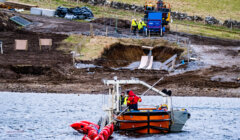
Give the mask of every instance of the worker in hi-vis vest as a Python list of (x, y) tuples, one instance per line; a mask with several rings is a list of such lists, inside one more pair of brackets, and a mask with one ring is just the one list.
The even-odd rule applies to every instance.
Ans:
[(127, 101), (128, 97), (126, 95), (125, 97), (125, 92), (121, 92), (120, 100), (120, 104), (123, 105), (127, 105)]
[(140, 20), (138, 23), (138, 29), (139, 33), (141, 33), (145, 30), (143, 29), (146, 28), (146, 23), (145, 25), (144, 21)]
[(121, 110), (124, 110), (127, 106), (127, 104), (128, 96), (125, 96), (125, 92), (121, 92), (120, 100)]
[(136, 33), (138, 26), (136, 19), (132, 19), (131, 28), (132, 32), (133, 30), (134, 35), (136, 35)]

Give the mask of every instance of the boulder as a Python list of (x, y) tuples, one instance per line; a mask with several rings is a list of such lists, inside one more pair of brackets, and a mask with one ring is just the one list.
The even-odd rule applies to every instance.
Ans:
[(56, 10), (55, 14), (59, 17), (70, 19), (90, 19), (94, 17), (94, 16), (91, 10), (87, 7), (83, 7), (79, 8), (81, 7), (72, 8), (58, 7)]
[(239, 22), (235, 20), (225, 20), (223, 24), (225, 26), (229, 28), (233, 27), (234, 28), (240, 28), (240, 22)]
[(188, 18), (186, 17), (188, 17), (186, 13), (175, 12), (171, 12), (172, 18), (175, 19), (180, 20), (184, 20)]
[(208, 24), (212, 25), (215, 24), (219, 24), (220, 22), (220, 21), (216, 19), (217, 18), (211, 16), (207, 16), (206, 18), (205, 16), (205, 23)]

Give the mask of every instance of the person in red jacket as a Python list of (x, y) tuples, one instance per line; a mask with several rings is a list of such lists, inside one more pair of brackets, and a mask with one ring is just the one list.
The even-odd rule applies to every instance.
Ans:
[(141, 102), (142, 101), (141, 97), (136, 96), (133, 92), (134, 91), (129, 90), (131, 91), (127, 91), (128, 95), (128, 98), (127, 105), (129, 108), (129, 110), (133, 109), (134, 110), (138, 110), (138, 102)]

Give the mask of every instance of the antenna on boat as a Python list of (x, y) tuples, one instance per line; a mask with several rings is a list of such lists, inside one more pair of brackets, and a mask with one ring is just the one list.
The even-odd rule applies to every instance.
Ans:
[(151, 87), (152, 88), (162, 80), (163, 80), (164, 77), (161, 78), (156, 82), (149, 88), (140, 96), (144, 96), (150, 89), (151, 91)]

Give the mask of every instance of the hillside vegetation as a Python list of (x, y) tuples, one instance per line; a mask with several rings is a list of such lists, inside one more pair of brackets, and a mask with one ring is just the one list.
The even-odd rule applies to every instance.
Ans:
[[(240, 20), (240, 0), (163, 0), (166, 2), (171, 4), (172, 10), (173, 11), (185, 12), (189, 14), (190, 15), (207, 16), (213, 16), (223, 21), (224, 20), (229, 19)], [(146, 0), (112, 0), (110, 1), (115, 1), (140, 5), (144, 5), (145, 1)]]

